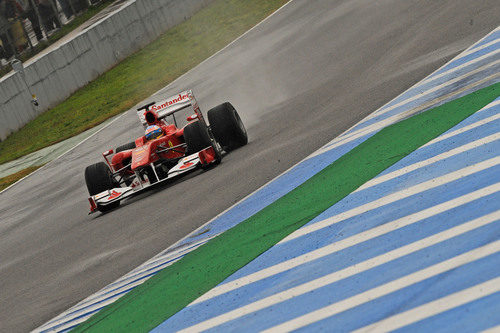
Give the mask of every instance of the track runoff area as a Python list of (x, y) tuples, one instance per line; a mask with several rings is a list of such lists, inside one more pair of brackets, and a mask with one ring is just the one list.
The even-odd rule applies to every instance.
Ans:
[(334, 327), (339, 330), (449, 330), (474, 331), (500, 327), (500, 214), (500, 27), (425, 79), (289, 170), (165, 251), (41, 327), (37, 331), (119, 331), (257, 331), (320, 330)]

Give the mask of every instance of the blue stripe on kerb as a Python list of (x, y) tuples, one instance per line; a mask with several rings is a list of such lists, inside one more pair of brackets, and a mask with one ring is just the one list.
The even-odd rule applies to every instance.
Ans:
[[(362, 137), (346, 145), (335, 148), (315, 157), (306, 160), (300, 163), (292, 169), (275, 180), (230, 210), (221, 215), (206, 227), (210, 236), (214, 232), (215, 235), (227, 230), (242, 221), (248, 218), (272, 203), (304, 182), (345, 154), (366, 139), (366, 137)], [(187, 238), (182, 244), (193, 241), (197, 241), (207, 235), (207, 233), (202, 235)]]
[[(239, 318), (209, 330), (215, 332), (238, 330), (243, 332), (258, 331), (322, 308), (336, 302), (343, 300), (407, 275), (474, 249), (491, 241), (492, 233), (498, 233), (500, 229), (500, 222), (471, 232), (456, 238), (425, 249), (356, 275), (342, 280), (256, 312)], [(410, 308), (459, 290), (495, 277), (499, 274), (496, 269), (500, 254), (496, 254), (459, 268), (426, 280), (374, 301), (383, 303), (375, 306), (374, 311), (377, 315), (377, 310), (386, 311), (395, 309), (402, 309), (402, 304), (406, 303)], [(221, 310), (233, 309), (237, 308), (237, 304), (232, 305), (220, 300), (217, 302), (204, 304), (204, 311), (198, 306), (198, 311), (185, 309), (165, 322), (164, 326), (159, 326), (157, 331), (171, 332), (188, 327), (207, 318), (226, 312)], [(334, 318), (334, 322), (324, 325), (319, 324), (321, 328), (334, 327), (352, 329), (353, 324), (359, 324), (363, 325), (379, 318), (369, 318), (365, 307), (354, 308), (354, 313), (348, 319)], [(238, 298), (243, 298), (253, 301), (263, 298), (259, 288), (255, 288), (250, 299), (244, 294), (238, 293), (238, 297), (233, 294), (232, 302), (238, 303)], [(293, 280), (298, 273), (294, 271), (284, 277), (281, 282)], [(444, 287), (441, 281), (443, 277), (447, 277), (449, 281)], [(317, 267), (329, 265), (331, 261), (326, 261)], [(301, 274), (310, 274), (312, 270), (304, 270)], [(373, 319), (364, 323), (362, 319)], [(420, 295), (420, 299), (415, 299), (415, 295)], [(206, 316), (206, 312), (211, 312), (211, 316)], [(433, 290), (425, 294), (425, 290)]]
[[(387, 252), (464, 223), (472, 219), (492, 212), (492, 207), (482, 207), (479, 202), (460, 207), (446, 214), (440, 214), (432, 218), (427, 219), (410, 226), (373, 239), (284, 272), (239, 289), (235, 292), (221, 295), (211, 300), (188, 307), (168, 321), (169, 326), (178, 323), (195, 323), (202, 319), (211, 317), (234, 309), (252, 302), (324, 276), (375, 257)], [(496, 222), (495, 225), (467, 234), (466, 238), (457, 238), (452, 242), (442, 244), (395, 261), (381, 268), (385, 273), (389, 272), (389, 267), (395, 267), (394, 272), (399, 274), (412, 269), (416, 270), (422, 265), (429, 265), (464, 252), (490, 240), (492, 230), (500, 230), (500, 222)], [(279, 256), (282, 262), (285, 252), (287, 258), (295, 257), (295, 253), (288, 253), (292, 246), (285, 248), (277, 248), (264, 254), (257, 262), (253, 262), (244, 268), (247, 274), (238, 274), (240, 277), (269, 266), (268, 263)], [(368, 275), (362, 283), (352, 277), (353, 285), (342, 285), (342, 288), (355, 290), (356, 284), (367, 285), (371, 280), (375, 280), (380, 270), (375, 270), (375, 276)], [(311, 242), (319, 239), (325, 234), (317, 236), (314, 240), (302, 240), (293, 245), (299, 246), (303, 249), (311, 246)], [(477, 239), (479, 243), (469, 242), (465, 245), (452, 246), (468, 237)], [(332, 233), (336, 235), (344, 235), (335, 240), (340, 240), (348, 236), (344, 231)], [(500, 200), (500, 194), (490, 196), (487, 200)], [(432, 253), (436, 253), (440, 249), (439, 256), (428, 256)], [(339, 290), (335, 289), (332, 293), (339, 294)], [(387, 278), (395, 278), (396, 276), (386, 275)], [(408, 262), (408, 267), (404, 266)]]
[[(440, 73), (450, 69), (461, 65), (471, 60), (492, 52), (499, 49), (500, 45), (500, 40), (499, 42), (482, 49), (462, 57), (458, 58), (445, 66), (445, 67), (436, 72), (435, 74), (440, 74)], [(499, 59), (499, 55), (497, 54), (495, 59)]]
[[(433, 215), (388, 233), (353, 245), (344, 249), (207, 300), (187, 307), (159, 326), (157, 331), (170, 331), (185, 328), (264, 298), (328, 275), (422, 239), (498, 211), (500, 199), (500, 192), (496, 192), (446, 211), (438, 211)], [(318, 309), (451, 258), (496, 240), (500, 238), (500, 220), (489, 224), (355, 275), (284, 302), (228, 322), (216, 327), (211, 331), (231, 330), (248, 331), (264, 329)], [(227, 279), (222, 284), (229, 282), (371, 229), (500, 182), (500, 165), (496, 165), (467, 176), (411, 196), (389, 204), (375, 207), (358, 215), (340, 221), (333, 225), (277, 245)], [(461, 290), (490, 279), (499, 275), (498, 267), (500, 255), (496, 254), (455, 269), (451, 272), (431, 278), (332, 317), (315, 323), (306, 329), (314, 331), (321, 328), (337, 327), (341, 330), (351, 330), (385, 318), (389, 313), (394, 314)], [(500, 149), (500, 141), (496, 140), (401, 176), (397, 178), (351, 194), (313, 220), (308, 225), (321, 221), (395, 192), (497, 156)], [(495, 120), (444, 140), (422, 147), (386, 170), (383, 174), (397, 170), (500, 131), (499, 121)], [(450, 130), (444, 135), (496, 114), (500, 113), (500, 105), (492, 107), (486, 107)]]
[(477, 300), (439, 314), (426, 319), (404, 327), (393, 332), (427, 332), (434, 331), (461, 332), (465, 333), (470, 332), (477, 332), (492, 328), (500, 325), (500, 295), (500, 291), (489, 296), (484, 297)]
[[(279, 243), (270, 251), (262, 255), (263, 260), (252, 262), (228, 278), (225, 283), (247, 275), (253, 272), (279, 263), (284, 260), (304, 254), (310, 251), (357, 234), (361, 232), (430, 207), (460, 196), (455, 193), (449, 193), (451, 188), (462, 187), (463, 183), (455, 182), (446, 186), (417, 195), (405, 202), (399, 202), (372, 210), (360, 215), (342, 221), (332, 226), (284, 243)], [(482, 201), (500, 199), (500, 193), (483, 198), (480, 202), (474, 202), (441, 214), (437, 214), (434, 218), (426, 219), (431, 222), (425, 224), (431, 233), (443, 231), (439, 228), (447, 228), (484, 215), (498, 209), (490, 206), (482, 206)], [(342, 201), (313, 220), (309, 224), (321, 221), (351, 208), (348, 204), (344, 205)], [(483, 186), (489, 183), (490, 177), (495, 176), (500, 183), (499, 166), (481, 174), (481, 182)], [(414, 235), (418, 240), (420, 223), (414, 227), (407, 227), (409, 240), (413, 240)], [(474, 187), (482, 185), (475, 183), (478, 178), (474, 176), (463, 180), (467, 183), (473, 182)], [(350, 252), (346, 257), (349, 263), (354, 260)], [(367, 259), (365, 249), (364, 249), (360, 259)], [(449, 220), (450, 216), (454, 218)], [(425, 232), (425, 228), (421, 232)]]
[(473, 45), (470, 49), (471, 50), (473, 50), (482, 46), (498, 39), (500, 39), (500, 28), (498, 28), (490, 34), (484, 38), (479, 42)]
[[(336, 327), (340, 331), (349, 331), (360, 328), (388, 317), (394, 314), (394, 308), (398, 312), (402, 312), (416, 307), (449, 295), (453, 293), (487, 281), (499, 276), (499, 272), (496, 268), (500, 260), (500, 255), (498, 253), (460, 267), (451, 271), (446, 272), (385, 296), (364, 304), (356, 308), (318, 322), (303, 329), (302, 331), (315, 331), (321, 327)], [(430, 331), (435, 332), (439, 327), (448, 326), (447, 322), (435, 322), (433, 326), (428, 327)], [(486, 307), (481, 309), (475, 309), (483, 314), (490, 313)], [(385, 272), (380, 271), (383, 276)], [(427, 330), (419, 330), (422, 332)], [(498, 226), (496, 230), (498, 233)]]

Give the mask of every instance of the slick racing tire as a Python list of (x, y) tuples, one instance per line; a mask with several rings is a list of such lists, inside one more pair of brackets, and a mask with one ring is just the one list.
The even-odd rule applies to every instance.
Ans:
[(184, 131), (184, 138), (187, 145), (187, 155), (193, 154), (205, 148), (209, 147), (212, 143), (207, 130), (199, 121), (195, 121), (185, 126)]
[[(186, 155), (193, 154), (211, 146), (213, 147), (216, 153), (215, 164), (219, 164), (222, 159), (222, 155), (219, 148), (216, 143), (211, 141), (207, 128), (200, 121), (196, 121), (187, 125), (184, 129), (184, 138), (187, 145), (187, 151)], [(207, 168), (207, 166), (203, 168)]]
[(226, 102), (209, 110), (207, 114), (210, 125), (210, 127), (215, 138), (224, 148), (228, 152), (247, 144), (248, 142), (248, 138), (246, 130), (237, 112), (230, 102)]
[[(110, 190), (118, 186), (115, 182), (113, 178), (110, 169), (104, 162), (100, 162), (86, 167), (85, 172), (85, 179), (88, 190), (90, 195), (92, 196), (107, 190)], [(108, 211), (115, 208), (119, 206), (119, 201), (118, 201), (105, 206), (99, 205), (97, 207), (99, 211), (104, 212)]]
[(131, 142), (117, 147), (116, 149), (116, 153), (136, 148), (136, 146), (135, 142)]
[[(134, 178), (126, 175), (133, 175), (133, 173), (130, 168), (128, 168), (124, 171), (122, 171), (121, 175), (123, 178), (126, 186), (128, 186), (132, 183), (133, 179)], [(115, 153), (117, 153), (128, 150), (135, 149), (136, 147), (135, 141), (122, 145), (118, 146), (115, 151)], [(131, 158), (123, 160), (123, 164), (126, 165), (130, 163), (131, 162)]]

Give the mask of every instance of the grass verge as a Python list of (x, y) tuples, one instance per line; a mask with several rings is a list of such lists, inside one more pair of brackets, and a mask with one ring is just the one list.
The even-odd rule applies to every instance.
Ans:
[(324, 169), (301, 185), (259, 212), (185, 256), (92, 317), (86, 322), (76, 328), (75, 332), (89, 331), (96, 332), (149, 331), (180, 310), (294, 231), (302, 226), (384, 170), (415, 150), (443, 133), (488, 104), (500, 95), (500, 83), (493, 85), (385, 128)]
[(286, 2), (288, 0), (215, 0), (212, 4), (196, 14), (190, 19), (171, 29), (143, 49), (132, 55), (52, 109), (42, 114), (38, 117), (0, 143), (0, 164), (17, 158), (68, 138), (80, 133), (101, 123), (107, 119), (128, 109), (166, 85), (216, 52), (263, 19)]
[(0, 178), (0, 192), (3, 190), (16, 182), (26, 176), (43, 166), (44, 165), (38, 165), (40, 166), (35, 166), (29, 167), (18, 172), (2, 178)]

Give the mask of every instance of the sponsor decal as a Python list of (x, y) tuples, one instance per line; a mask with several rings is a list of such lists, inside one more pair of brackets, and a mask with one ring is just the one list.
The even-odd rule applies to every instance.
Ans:
[(180, 169), (184, 169), (189, 167), (195, 164), (193, 163), (189, 162), (184, 164), (180, 167)]
[(137, 149), (135, 152), (134, 156), (133, 156), (136, 162), (139, 162), (143, 160), (146, 156), (147, 151), (144, 149), (140, 149), (142, 150)]
[(167, 100), (162, 104), (156, 105), (150, 106), (152, 107), (148, 110), (155, 111), (159, 111), (164, 109), (168, 107), (183, 101), (189, 98), (189, 95), (186, 93), (182, 94), (180, 94), (174, 98)]
[(122, 193), (118, 192), (114, 190), (110, 193), (112, 194), (106, 199), (108, 200), (112, 200), (119, 197), (119, 195), (120, 197)]

